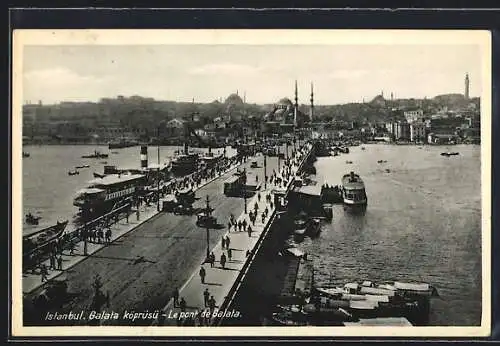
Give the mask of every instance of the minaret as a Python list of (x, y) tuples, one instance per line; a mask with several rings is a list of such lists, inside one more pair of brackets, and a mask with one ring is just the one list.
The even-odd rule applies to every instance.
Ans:
[(295, 96), (294, 113), (294, 126), (297, 126), (297, 121), (298, 103), (298, 93), (297, 80), (295, 80)]
[(314, 121), (313, 120), (314, 110), (314, 95), (313, 88), (313, 84), (311, 81), (311, 88), (310, 109), (310, 122)]
[(469, 98), (469, 86), (470, 84), (468, 72), (465, 77), (465, 91), (464, 95), (466, 100), (470, 99)]

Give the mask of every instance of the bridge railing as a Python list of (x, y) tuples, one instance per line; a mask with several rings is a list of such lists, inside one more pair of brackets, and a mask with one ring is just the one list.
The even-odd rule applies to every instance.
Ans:
[[(276, 219), (276, 218), (279, 213), (276, 208), (274, 209), (256, 244), (253, 250), (247, 258), (236, 279), (235, 284), (231, 288), (220, 307), (221, 312), (231, 308), (237, 293), (241, 286), (249, 270), (251, 265), (256, 257)], [(296, 171), (299, 172), (311, 154), (313, 148), (311, 148), (301, 161)], [(224, 320), (224, 313), (221, 317), (216, 317), (211, 323), (211, 325), (220, 326)], [(294, 183), (294, 177), (292, 177), (287, 187), (285, 197), (293, 187)]]

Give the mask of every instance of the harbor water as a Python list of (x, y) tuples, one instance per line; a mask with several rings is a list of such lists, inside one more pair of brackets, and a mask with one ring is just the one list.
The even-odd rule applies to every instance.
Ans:
[[(23, 200), (23, 215), (30, 213), (41, 218), (37, 226), (28, 225), (23, 221), (23, 234), (28, 234), (40, 229), (54, 224), (59, 220), (69, 220), (68, 230), (74, 227), (73, 221), (78, 209), (72, 203), (77, 191), (86, 187), (88, 182), (94, 179), (93, 172), (102, 174), (105, 165), (114, 165), (120, 168), (140, 169), (140, 146), (119, 149), (109, 150), (107, 146), (67, 145), (44, 145), (42, 146), (26, 146), (22, 149), (30, 153), (30, 157), (23, 158), (23, 178), (22, 182)], [(160, 146), (160, 165), (168, 163), (180, 147), (174, 146)], [(153, 164), (158, 164), (158, 151), (156, 146), (149, 146), (148, 151), (148, 163)], [(95, 150), (103, 154), (109, 154), (108, 158), (97, 159), (93, 158), (80, 158), (84, 155), (93, 154)], [(88, 168), (77, 169), (80, 174), (69, 176), (67, 171), (73, 171), (75, 167), (89, 164)], [(232, 157), (236, 150), (229, 147), (225, 150), (227, 155)], [(223, 148), (211, 149), (214, 154), (223, 154)], [(197, 152), (205, 152), (209, 149), (193, 148)]]
[[(314, 257), (315, 281), (318, 286), (365, 280), (379, 281), (392, 280), (427, 282), (437, 287), (440, 298), (433, 299), (429, 324), (447, 326), (467, 326), (480, 325), (482, 288), (481, 281), (481, 191), (480, 146), (424, 147), (375, 144), (349, 148), (351, 153), (333, 157), (319, 157), (315, 163), (316, 175), (311, 177), (319, 183), (340, 184), (341, 175), (354, 171), (359, 174), (365, 182), (368, 199), (366, 215), (357, 215), (344, 211), (342, 204), (334, 206), (332, 223), (322, 225), (322, 234), (316, 239), (307, 238), (298, 246)], [(449, 157), (440, 156), (442, 151), (457, 151), (461, 155)]]

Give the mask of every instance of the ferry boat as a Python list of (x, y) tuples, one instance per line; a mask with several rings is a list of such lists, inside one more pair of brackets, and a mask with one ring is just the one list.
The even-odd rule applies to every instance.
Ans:
[(137, 142), (124, 140), (122, 139), (123, 140), (115, 141), (108, 143), (108, 149), (118, 149), (132, 147), (137, 146), (138, 144)]
[(367, 198), (365, 190), (365, 186), (363, 181), (358, 175), (351, 171), (349, 174), (345, 174), (342, 178), (342, 185), (341, 189), (343, 201), (344, 205), (351, 206), (367, 207)]
[(192, 173), (198, 170), (199, 160), (199, 153), (188, 153), (186, 154), (181, 154), (174, 158), (171, 162), (171, 172), (176, 176), (184, 176)]
[(104, 158), (108, 158), (109, 155), (107, 154), (103, 154), (96, 150), (95, 150), (93, 154), (86, 155), (80, 156), (83, 158), (99, 158), (97, 159)]
[(78, 191), (73, 201), (73, 205), (79, 208), (81, 214), (86, 216), (91, 215), (105, 213), (118, 203), (118, 204), (127, 198), (137, 195), (141, 192), (146, 182), (146, 177), (142, 174), (111, 174), (103, 177), (95, 179), (89, 182), (87, 187)]
[(48, 252), (53, 248), (54, 244), (63, 234), (68, 222), (67, 220), (62, 222), (58, 222), (54, 225), (40, 230), (30, 234), (23, 236), (23, 267), (36, 262), (36, 257)]
[(214, 155), (214, 154), (210, 152), (204, 155), (200, 158), (201, 164), (207, 168), (211, 168), (213, 167), (222, 160), (223, 156), (221, 155)]

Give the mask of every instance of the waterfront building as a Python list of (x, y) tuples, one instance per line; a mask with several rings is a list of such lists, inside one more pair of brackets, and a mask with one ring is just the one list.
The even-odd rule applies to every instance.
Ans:
[(397, 121), (394, 128), (395, 132), (394, 131), (394, 136), (396, 140), (409, 140), (410, 138), (410, 128), (409, 124), (405, 121)]
[(422, 121), (419, 121), (409, 124), (410, 128), (410, 141), (414, 142), (417, 141), (422, 141), (425, 139), (426, 129), (425, 122), (424, 124)]
[(176, 118), (174, 118), (166, 123), (165, 126), (165, 137), (176, 137), (183, 136), (184, 134), (184, 121), (180, 119)]
[(407, 122), (411, 124), (412, 123), (423, 119), (424, 113), (423, 115), (423, 110), (420, 108), (416, 109), (412, 109), (406, 110), (403, 112), (405, 118)]

